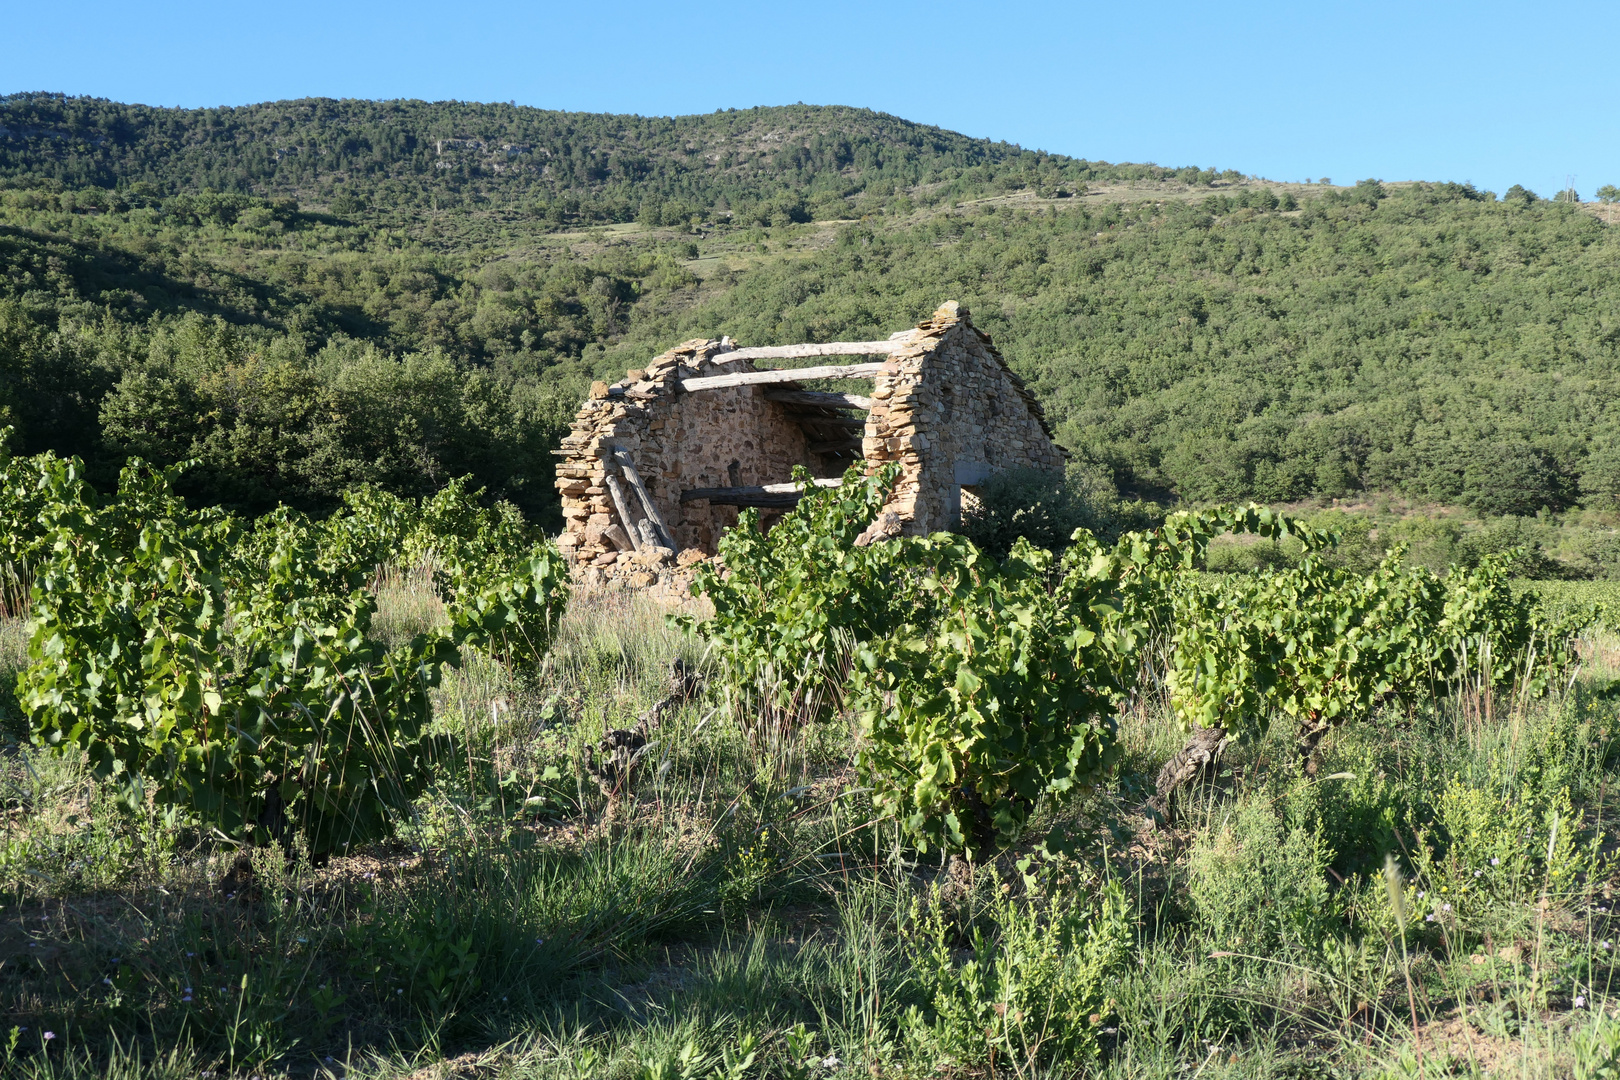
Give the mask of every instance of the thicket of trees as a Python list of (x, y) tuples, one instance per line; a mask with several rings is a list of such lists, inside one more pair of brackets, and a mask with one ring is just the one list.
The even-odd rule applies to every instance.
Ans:
[[(254, 514), (282, 502), (320, 512), (361, 479), (415, 496), (463, 472), (544, 522), (554, 513), (549, 453), (592, 377), (614, 376), (682, 338), (723, 333), (756, 344), (885, 334), (950, 297), (964, 301), (1046, 403), (1063, 441), (1129, 493), (1161, 498), (1277, 500), (1383, 489), (1506, 515), (1609, 501), (1620, 491), (1620, 445), (1613, 416), (1620, 335), (1616, 236), (1603, 218), (1518, 188), (1502, 199), (1462, 184), (1277, 191), (1224, 172), (1085, 162), (957, 136), (862, 110), (792, 106), (669, 119), (554, 113), (496, 105), (306, 101), (219, 110), (163, 110), (45, 94), (0, 98), (0, 422), (15, 425), (14, 450), (79, 453), (103, 484), (127, 454), (202, 462), (180, 480), (187, 497)], [(1080, 197), (1087, 181), (1173, 181), (1195, 190), (1149, 186), (1135, 203)], [(641, 229), (548, 238), (562, 224), (639, 220)], [(1018, 208), (988, 197), (1016, 191), (1051, 196)], [(861, 216), (834, 228), (800, 221)]]

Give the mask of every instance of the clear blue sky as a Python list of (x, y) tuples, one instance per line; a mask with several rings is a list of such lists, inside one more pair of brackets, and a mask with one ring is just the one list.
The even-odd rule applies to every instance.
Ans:
[(304, 96), (500, 100), (538, 107), (667, 115), (796, 102), (865, 106), (962, 132), (1083, 157), (1234, 168), (1279, 180), (1464, 179), (1500, 192), (1518, 182), (1550, 197), (1572, 173), (1583, 199), (1604, 183), (1620, 184), (1620, 111), (1615, 84), (1620, 28), (1591, 10), (1562, 14), (1524, 2), (1318, 4), (1161, 2), (1157, 4), (763, 3), (331, 2), (242, 3), (84, 0), (67, 6), (0, 0), (0, 92), (48, 90), (168, 106), (237, 104)]

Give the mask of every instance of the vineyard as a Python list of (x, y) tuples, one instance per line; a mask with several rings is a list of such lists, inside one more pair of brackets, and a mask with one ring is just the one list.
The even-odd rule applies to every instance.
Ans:
[[(1334, 533), (1254, 504), (1184, 511), (1108, 542), (1081, 529), (1056, 553), (1020, 540), (1001, 558), (952, 533), (857, 543), (886, 500), (893, 468), (807, 493), (768, 533), (751, 510), (698, 572), (691, 606), (668, 616), (623, 592), (574, 595), (561, 556), (511, 508), (460, 482), (417, 500), (359, 487), (320, 520), (284, 509), (251, 520), (189, 507), (173, 490), (181, 470), (128, 462), (112, 495), (91, 487), (80, 462), (47, 454), (0, 461), (0, 724), (4, 724), (0, 1055), (17, 1075), (255, 1075), (708, 1078), (847, 1076), (1279, 1076), (1620, 1075), (1620, 1023), (1607, 1015), (1620, 639), (1602, 586), (1528, 587), (1510, 577), (1513, 552), (1439, 574), (1392, 551), (1370, 570), (1334, 560)], [(1208, 571), (1210, 541), (1229, 533), (1292, 547), (1286, 566), (1239, 574)]]

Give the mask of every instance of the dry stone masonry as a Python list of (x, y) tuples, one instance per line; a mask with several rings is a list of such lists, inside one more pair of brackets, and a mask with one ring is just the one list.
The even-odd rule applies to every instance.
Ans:
[[(587, 585), (649, 589), (673, 599), (685, 596), (692, 565), (714, 555), (722, 532), (736, 524), (741, 507), (760, 507), (767, 528), (800, 497), (790, 481), (793, 465), (805, 465), (821, 484), (835, 484), (846, 468), (862, 458), (869, 468), (897, 461), (903, 470), (886, 509), (907, 535), (952, 528), (960, 516), (964, 495), (999, 471), (1018, 466), (1061, 469), (1067, 455), (1053, 440), (1040, 406), (963, 308), (951, 301), (918, 326), (885, 340), (739, 349), (728, 339), (687, 341), (613, 384), (595, 383), (558, 455), (557, 482), (566, 526), (559, 543)], [(870, 359), (787, 369), (757, 368), (753, 360), (831, 356)], [(813, 379), (839, 379), (837, 392), (805, 390), (800, 383)]]

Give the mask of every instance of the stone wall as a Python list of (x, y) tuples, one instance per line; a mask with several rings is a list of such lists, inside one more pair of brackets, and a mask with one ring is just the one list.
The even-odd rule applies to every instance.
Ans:
[[(681, 504), (680, 492), (697, 488), (752, 486), (789, 481), (794, 464), (806, 465), (815, 476), (839, 476), (847, 462), (811, 454), (805, 433), (784, 406), (766, 399), (764, 386), (748, 386), (686, 393), (677, 389), (679, 380), (754, 369), (747, 360), (725, 362), (730, 341), (697, 339), (671, 349), (614, 385), (595, 383), (560, 451), (557, 473), (566, 527), (559, 543), (588, 585), (618, 584), (683, 595), (692, 565), (715, 553), (722, 532), (737, 523), (737, 509), (700, 500)], [(861, 450), (870, 466), (897, 460), (904, 470), (888, 507), (902, 517), (907, 533), (925, 533), (955, 526), (963, 493), (1001, 469), (1020, 466), (1062, 469), (1066, 455), (1053, 442), (1039, 405), (954, 301), (902, 338), (891, 358), (892, 373), (876, 376)], [(673, 546), (646, 544), (637, 552), (629, 530), (643, 531), (641, 502), (612, 456), (615, 449), (627, 451), (667, 527)], [(629, 521), (614, 503), (608, 476), (620, 478)], [(778, 511), (762, 515), (767, 527)]]
[(1019, 466), (1061, 470), (1066, 462), (1065, 452), (1054, 444), (1041, 407), (985, 336), (970, 324), (967, 311), (950, 301), (914, 330), (906, 347), (892, 357), (900, 370), (876, 381), (863, 448), (868, 464), (900, 461), (904, 471), (888, 506), (905, 522), (905, 532), (918, 535), (954, 528), (959, 519), (963, 489), (970, 490), (994, 473)]
[[(701, 501), (680, 503), (680, 492), (694, 488), (760, 485), (791, 480), (792, 466), (802, 463), (820, 474), (822, 464), (808, 453), (806, 435), (779, 404), (765, 400), (761, 387), (749, 386), (687, 394), (677, 391), (678, 380), (753, 370), (747, 361), (715, 364), (730, 342), (698, 339), (675, 347), (612, 386), (596, 382), (560, 452), (557, 486), (562, 497), (566, 529), (559, 543), (593, 584), (617, 577), (636, 587), (664, 586), (678, 590), (685, 576), (678, 571), (715, 552), (720, 534), (737, 522), (738, 510)], [(635, 553), (624, 526), (639, 529), (644, 513), (633, 491), (627, 490), (631, 522), (624, 523), (607, 486), (607, 475), (622, 473), (603, 458), (616, 447), (629, 452), (675, 544), (673, 549), (650, 549)]]

